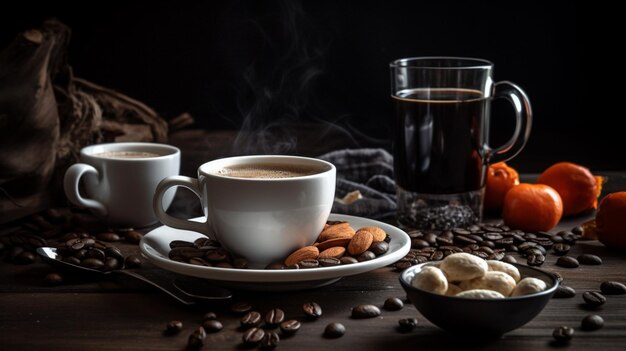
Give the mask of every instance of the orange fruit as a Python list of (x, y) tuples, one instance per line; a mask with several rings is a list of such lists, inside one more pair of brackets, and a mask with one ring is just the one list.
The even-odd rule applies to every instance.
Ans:
[(573, 163), (565, 162), (561, 162), (553, 165), (544, 171), (538, 178), (537, 183), (545, 184), (550, 186), (558, 192), (563, 202), (563, 215), (575, 215), (597, 207), (597, 200), (600, 193), (602, 184), (601, 177), (594, 177), (592, 173), (585, 167)]
[(626, 249), (626, 191), (623, 191), (610, 194), (604, 197), (600, 203), (596, 216), (596, 235), (601, 242), (607, 246), (622, 249)]
[(549, 186), (542, 184), (533, 184), (523, 183), (511, 188), (507, 193), (504, 200), (503, 217), (504, 223), (512, 228), (527, 231), (548, 231), (558, 224), (563, 214), (563, 204), (558, 192)]
[(514, 186), (519, 185), (519, 175), (517, 171), (503, 162), (499, 162), (489, 166), (487, 175), (486, 188), (484, 202), (484, 207), (487, 212), (499, 212), (502, 210), (506, 193)]

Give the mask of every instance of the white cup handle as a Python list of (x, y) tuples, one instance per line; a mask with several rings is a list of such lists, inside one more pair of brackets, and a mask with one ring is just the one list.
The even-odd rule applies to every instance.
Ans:
[(76, 163), (68, 168), (64, 176), (64, 191), (69, 201), (76, 205), (90, 209), (95, 214), (102, 217), (106, 216), (108, 212), (106, 207), (102, 203), (92, 199), (88, 199), (81, 196), (79, 190), (79, 183), (82, 176), (87, 173), (93, 174), (97, 177), (99, 177), (99, 173), (97, 169), (90, 165), (82, 163)]
[(164, 211), (162, 203), (162, 198), (165, 192), (170, 188), (176, 186), (181, 186), (189, 189), (199, 198), (201, 198), (198, 181), (197, 179), (184, 176), (171, 176), (162, 180), (157, 186), (153, 200), (153, 209), (158, 219), (164, 224), (173, 228), (198, 232), (210, 236), (206, 229), (206, 222), (197, 222), (176, 218), (169, 215)]

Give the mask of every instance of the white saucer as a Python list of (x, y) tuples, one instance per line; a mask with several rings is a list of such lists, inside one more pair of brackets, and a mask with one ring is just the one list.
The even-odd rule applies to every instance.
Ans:
[[(147, 233), (141, 241), (139, 247), (144, 256), (153, 264), (163, 269), (185, 275), (217, 281), (222, 285), (251, 290), (295, 290), (322, 286), (330, 284), (345, 276), (353, 275), (369, 271), (389, 265), (404, 257), (410, 249), (410, 239), (406, 233), (398, 228), (385, 223), (360, 217), (335, 214), (330, 214), (329, 221), (347, 221), (356, 229), (367, 226), (377, 226), (383, 228), (391, 239), (388, 252), (372, 260), (352, 264), (309, 269), (291, 270), (275, 270), (223, 268), (199, 266), (170, 260), (168, 254), (170, 250), (169, 243), (174, 240), (192, 241), (205, 235), (196, 232), (180, 230), (165, 226), (161, 226)], [(204, 218), (197, 218), (196, 221), (204, 221)]]

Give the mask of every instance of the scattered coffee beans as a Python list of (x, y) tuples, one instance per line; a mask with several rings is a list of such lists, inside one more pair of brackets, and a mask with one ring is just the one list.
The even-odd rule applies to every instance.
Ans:
[(188, 349), (193, 350), (199, 350), (204, 345), (204, 341), (206, 337), (206, 333), (203, 327), (201, 326), (198, 328), (189, 336), (188, 341)]
[(279, 335), (275, 332), (271, 331), (265, 333), (264, 337), (262, 338), (260, 348), (266, 350), (272, 350), (277, 347), (280, 340), (280, 339)]
[(568, 286), (562, 285), (560, 285), (556, 290), (553, 296), (553, 298), (571, 298), (575, 296), (576, 295), (576, 291), (572, 288)]
[(356, 319), (360, 319), (371, 318), (379, 316), (381, 313), (380, 309), (377, 306), (369, 304), (362, 304), (354, 307), (352, 309), (351, 317)]
[(404, 304), (401, 299), (400, 299), (396, 297), (390, 297), (385, 300), (383, 308), (384, 307), (386, 310), (393, 311), (401, 310), (404, 306)]
[(137, 268), (141, 267), (142, 263), (142, 260), (140, 256), (136, 255), (130, 255), (125, 259), (124, 264), (126, 268)]
[(284, 311), (278, 308), (274, 308), (267, 312), (265, 316), (265, 324), (269, 327), (273, 328), (277, 326), (284, 321), (285, 316)]
[(208, 319), (210, 320), (205, 320), (202, 324), (202, 326), (207, 333), (214, 333), (219, 331), (223, 329), (223, 326), (221, 322), (217, 320), (213, 319)]
[(345, 326), (343, 324), (336, 322), (335, 322), (328, 324), (325, 328), (324, 332), (324, 336), (328, 338), (337, 338), (342, 336), (345, 334), (346, 330)]
[(250, 346), (254, 346), (259, 344), (265, 335), (265, 333), (263, 329), (255, 327), (249, 329), (243, 334), (242, 339), (244, 345)]
[(596, 291), (587, 291), (583, 293), (583, 298), (585, 302), (588, 306), (593, 308), (598, 307), (602, 305), (606, 302), (607, 299), (600, 293)]
[(602, 260), (599, 256), (590, 254), (583, 254), (578, 256), (578, 260), (580, 264), (589, 265), (600, 265), (602, 264)]
[(64, 280), (63, 276), (58, 273), (54, 272), (47, 274), (44, 278), (44, 284), (50, 286), (56, 286), (62, 284)]
[(561, 256), (566, 254), (570, 251), (571, 247), (570, 245), (562, 243), (558, 243), (553, 246), (553, 254)]
[(172, 320), (167, 323), (164, 332), (167, 335), (171, 335), (178, 334), (181, 330), (182, 332), (183, 324), (180, 320), (176, 320)]
[(255, 311), (250, 311), (245, 314), (245, 315), (241, 317), (240, 322), (241, 327), (245, 329), (259, 326), (261, 322), (261, 315), (259, 312)]
[(252, 307), (249, 303), (245, 302), (237, 302), (230, 306), (231, 311), (237, 314), (244, 314), (252, 309)]
[(296, 333), (300, 328), (302, 324), (298, 321), (294, 319), (290, 320), (288, 320), (281, 323), (280, 325), (280, 329), (284, 336), (285, 335), (292, 335)]
[(555, 329), (554, 328), (553, 334), (552, 334), (555, 340), (560, 343), (565, 343), (569, 342), (572, 338), (574, 333), (574, 329), (570, 327), (566, 326), (562, 326)]
[(566, 268), (575, 268), (579, 267), (579, 263), (577, 259), (573, 257), (569, 256), (562, 256), (557, 259), (556, 264), (558, 266)]
[(597, 330), (603, 327), (604, 323), (604, 321), (602, 317), (598, 315), (589, 315), (584, 318), (581, 322), (581, 328), (582, 330), (591, 331)]
[(215, 313), (213, 312), (207, 312), (203, 317), (203, 321), (209, 320), (213, 320), (218, 318), (217, 317)]
[(311, 319), (315, 319), (319, 318), (322, 314), (322, 309), (320, 305), (315, 302), (308, 302), (304, 304), (303, 303), (302, 309), (304, 313), (307, 317)]
[(626, 294), (626, 285), (623, 284), (619, 282), (613, 281), (606, 281), (601, 284), (601, 290), (603, 294), (610, 295), (622, 295)]
[(397, 322), (399, 323), (398, 330), (401, 332), (407, 332), (411, 331), (416, 328), (418, 324), (418, 320), (415, 318), (408, 318), (404, 319), (401, 319)]

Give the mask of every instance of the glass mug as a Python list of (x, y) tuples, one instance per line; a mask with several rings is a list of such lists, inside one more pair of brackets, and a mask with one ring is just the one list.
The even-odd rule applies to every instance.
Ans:
[[(418, 57), (400, 59), (390, 63), (392, 96), (396, 109), (393, 144), (394, 172), (397, 188), (398, 222), (403, 227), (443, 230), (478, 223), (482, 218), (482, 208), (488, 165), (511, 159), (522, 150), (530, 134), (532, 118), (530, 103), (524, 91), (509, 81), (493, 82), (493, 63), (483, 59), (447, 57)], [(492, 148), (489, 143), (491, 101), (496, 98), (506, 99), (515, 107), (516, 125), (511, 139), (502, 146)]]

